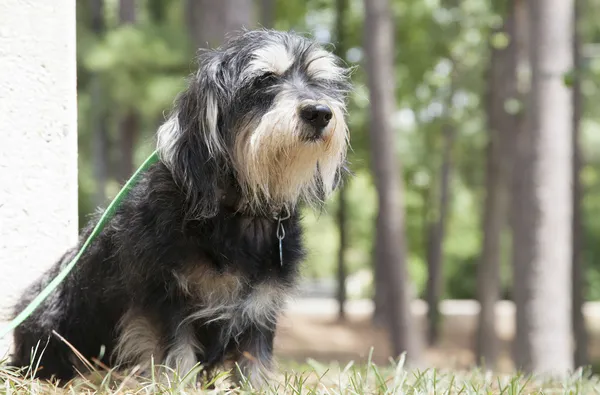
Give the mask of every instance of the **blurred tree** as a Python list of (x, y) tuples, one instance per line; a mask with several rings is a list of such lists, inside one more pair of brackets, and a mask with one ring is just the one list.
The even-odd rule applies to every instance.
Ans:
[[(119, 164), (118, 178), (120, 182), (126, 181), (132, 174), (134, 170), (134, 153), (140, 131), (140, 121), (138, 112), (135, 103), (131, 103), (124, 111), (119, 121), (120, 166)], [(119, 21), (122, 26), (133, 25), (136, 21), (136, 0), (119, 0)]]
[(454, 83), (456, 76), (456, 63), (452, 62), (451, 80), (444, 106), (444, 118), (441, 128), (443, 141), (442, 152), (442, 162), (440, 167), (439, 188), (439, 200), (437, 204), (437, 218), (432, 222), (428, 222), (428, 247), (427, 251), (428, 271), (428, 277), (426, 293), (426, 299), (428, 307), (428, 341), (431, 346), (438, 341), (440, 320), (439, 305), (443, 290), (443, 247), (450, 200), (450, 191), (452, 160), (452, 153), (456, 134), (452, 119), (452, 102), (455, 92)]
[(515, 273), (515, 297), (517, 312), (516, 351), (516, 364), (519, 368), (540, 373), (566, 374), (573, 366), (571, 318), (571, 277), (572, 241), (571, 237), (572, 211), (572, 97), (570, 88), (565, 85), (565, 77), (573, 65), (572, 46), (573, 0), (531, 0), (529, 4), (530, 57), (532, 82), (527, 111), (528, 127), (522, 142), (522, 155), (519, 160), (520, 188), (517, 192), (518, 215), (515, 219), (514, 243), (516, 266), (520, 268), (519, 273)]
[(583, 113), (583, 97), (581, 87), (582, 75), (582, 66), (580, 45), (581, 41), (580, 33), (581, 25), (581, 6), (582, 0), (573, 0), (574, 6), (573, 39), (573, 57), (574, 69), (572, 82), (573, 86), (573, 129), (572, 138), (573, 160), (573, 190), (572, 251), (572, 288), (573, 294), (572, 319), (575, 342), (575, 350), (574, 361), (575, 367), (585, 366), (589, 363), (587, 351), (588, 343), (588, 337), (583, 312), (583, 307), (585, 299), (585, 282), (584, 275), (585, 269), (582, 257), (583, 245), (582, 203), (583, 199), (582, 194), (581, 172), (583, 167), (583, 160), (580, 146), (581, 120)]
[[(346, 269), (346, 261), (345, 257), (347, 250), (348, 239), (347, 230), (347, 204), (345, 179), (342, 182), (338, 196), (338, 219), (339, 237), (337, 279), (337, 296), (339, 308), (338, 313), (338, 317), (341, 321), (345, 319), (345, 304), (347, 296), (346, 283), (347, 272)], [(344, 60), (346, 51), (346, 15), (348, 4), (348, 0), (335, 0), (336, 15), (335, 20), (335, 37), (337, 41), (335, 49), (336, 54)]]
[(119, 0), (119, 19), (120, 23), (125, 24), (130, 23), (134, 23), (136, 19), (136, 0)]
[(406, 248), (403, 205), (403, 185), (401, 177), (401, 168), (396, 158), (394, 131), (392, 120), (396, 105), (395, 95), (394, 58), (394, 33), (391, 9), (388, 0), (365, 0), (365, 39), (364, 43), (370, 102), (370, 123), (371, 157), (379, 204), (375, 244), (377, 268), (385, 270), (387, 281), (386, 293), (389, 300), (388, 317), (389, 328), (394, 354), (399, 355), (406, 351), (408, 361), (418, 364), (421, 356), (419, 333), (416, 329), (411, 309), (411, 296), (406, 258)]
[(165, 22), (165, 16), (166, 8), (169, 4), (169, 0), (147, 0), (147, 6), (149, 15), (153, 23), (159, 24)]
[[(477, 262), (483, 261), (482, 238), (482, 216), (490, 210), (479, 209), (493, 193), (486, 193), (489, 133), (486, 121), (489, 102), (480, 100), (493, 82), (484, 73), (489, 66), (489, 50), (496, 44), (508, 41), (502, 32), (492, 31), (502, 25), (498, 16), (506, 0), (487, 2), (476, 0), (447, 1), (391, 0), (390, 13), (401, 22), (396, 25), (393, 74), (398, 82), (394, 93), (397, 104), (393, 117), (395, 123), (394, 146), (402, 162), (404, 193), (407, 267), (421, 297), (426, 297), (428, 220), (436, 222), (439, 202), (444, 138), (440, 131), (445, 121), (444, 105), (451, 80), (448, 70), (449, 58), (458, 61), (460, 73), (456, 79), (452, 119), (456, 129), (451, 182), (452, 196), (449, 202), (444, 245), (443, 298), (471, 299), (477, 296)], [(186, 23), (191, 3), (172, 0), (137, 1), (135, 24), (119, 26), (119, 1), (104, 1), (106, 30), (100, 38), (94, 31), (92, 12), (93, 0), (77, 4), (80, 214), (81, 222), (102, 200), (97, 193), (104, 189), (110, 197), (119, 189), (116, 182), (121, 153), (119, 123), (124, 109), (133, 107), (139, 112), (139, 134), (136, 139), (135, 158), (138, 164), (153, 148), (153, 135), (177, 93), (183, 88), (186, 75), (195, 68), (191, 59), (192, 37)], [(353, 150), (349, 154), (350, 166), (355, 175), (345, 191), (347, 247), (344, 256), (348, 275), (372, 269), (377, 195), (369, 167), (370, 160), (367, 128), (369, 103), (364, 67), (353, 71), (354, 90), (348, 112)], [(595, 214), (600, 210), (600, 119), (592, 105), (583, 111), (580, 136), (582, 199), (581, 216), (582, 248), (576, 250), (585, 268), (581, 289), (587, 299), (600, 299), (600, 226)], [(310, 253), (303, 270), (305, 276), (335, 280), (339, 256), (336, 195), (325, 211), (316, 215), (305, 212), (306, 237)], [(272, 0), (277, 11), (272, 14), (274, 27), (310, 33), (322, 42), (336, 41), (334, 0)], [(586, 103), (595, 103), (599, 95), (600, 61), (594, 56), (600, 37), (600, 9), (590, 2), (580, 20), (585, 73), (581, 74), (581, 91)], [(346, 60), (350, 65), (364, 62), (367, 50), (362, 43), (364, 11), (361, 1), (349, 1), (346, 16)], [(95, 144), (101, 125), (103, 121), (112, 144), (107, 148), (115, 165), (109, 168), (106, 188), (102, 188), (101, 144)], [(512, 281), (509, 268), (502, 266), (501, 295), (509, 297)], [(369, 284), (356, 294), (348, 287), (348, 298), (369, 296), (373, 290)], [(511, 251), (509, 239), (498, 246), (504, 262)], [(523, 112), (527, 108), (517, 101), (509, 100), (505, 107)], [(527, 91), (528, 72), (520, 73), (519, 86)], [(386, 302), (381, 283), (387, 280), (385, 269), (376, 290)], [(265, 1), (253, 0), (259, 15), (263, 15)], [(224, 7), (223, 2), (210, 1), (208, 7)], [(225, 30), (217, 25), (222, 32), (214, 43), (218, 45)], [(96, 95), (95, 80), (101, 88), (101, 96)], [(204, 48), (209, 39), (199, 38)], [(505, 139), (513, 141), (512, 134), (504, 134)], [(525, 0), (514, 0), (516, 4), (527, 4)], [(253, 2), (245, 1), (238, 10)], [(492, 292), (484, 283), (480, 288)], [(526, 64), (527, 56), (518, 56)], [(97, 106), (100, 98), (104, 108)]]
[(483, 242), (478, 271), (478, 298), (481, 308), (478, 320), (478, 329), (476, 343), (477, 361), (491, 368), (496, 365), (498, 353), (498, 338), (496, 333), (495, 308), (501, 296), (501, 270), (502, 234), (507, 225), (506, 220), (509, 213), (509, 188), (510, 166), (512, 162), (510, 144), (519, 125), (518, 116), (520, 109), (519, 94), (517, 88), (517, 56), (515, 0), (510, 0), (501, 14), (505, 19), (501, 27), (493, 31), (490, 37), (490, 59), (486, 105), (489, 136), (486, 151), (486, 168), (485, 199), (483, 215)]
[(241, 30), (243, 28), (253, 28), (255, 19), (254, 10), (254, 1), (250, 0), (222, 0), (218, 1), (210, 0), (187, 0), (186, 18), (193, 44), (196, 49), (201, 48), (214, 47), (223, 42), (227, 34)]
[(265, 28), (273, 28), (275, 23), (275, 19), (276, 11), (275, 13), (276, 1), (274, 0), (260, 0), (260, 24)]
[[(106, 105), (104, 99), (103, 89), (101, 76), (97, 73), (93, 73), (90, 77), (90, 99), (91, 103), (90, 108), (92, 112), (90, 119), (91, 128), (93, 135), (91, 141), (92, 160), (94, 172), (94, 177), (96, 181), (93, 203), (94, 207), (100, 207), (104, 205), (106, 201), (106, 189), (109, 177), (109, 162), (110, 142), (108, 130)], [(98, 40), (102, 40), (106, 29), (105, 23), (104, 8), (104, 0), (91, 0), (91, 30)]]
[[(521, 0), (515, 0), (514, 6), (515, 22), (515, 35), (517, 47), (517, 80), (520, 97), (524, 100), (525, 110), (520, 127), (513, 133), (513, 170), (511, 180), (512, 192), (510, 196), (510, 213), (509, 218), (511, 230), (512, 250), (512, 275), (513, 279), (512, 290), (512, 299), (515, 304), (520, 300), (525, 300), (528, 294), (525, 282), (518, 279), (530, 275), (529, 266), (521, 264), (528, 258), (526, 249), (520, 248), (516, 240), (518, 234), (523, 232), (522, 217), (526, 183), (530, 181), (524, 169), (524, 163), (531, 150), (531, 145), (528, 120), (529, 119), (527, 97), (531, 88), (529, 48), (530, 44), (529, 29), (529, 3)], [(525, 334), (519, 334), (519, 331), (524, 332), (523, 324), (516, 324), (516, 331), (513, 341), (512, 358), (516, 362), (519, 351), (518, 349), (525, 340)], [(525, 309), (516, 307), (515, 321), (523, 323), (523, 315), (527, 313)]]

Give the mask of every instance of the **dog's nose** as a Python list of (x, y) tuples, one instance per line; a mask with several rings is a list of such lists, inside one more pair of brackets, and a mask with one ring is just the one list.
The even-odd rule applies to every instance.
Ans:
[(305, 121), (318, 128), (323, 128), (327, 126), (332, 117), (332, 112), (330, 108), (324, 105), (320, 104), (314, 105), (308, 105), (303, 107), (300, 111), (300, 115)]

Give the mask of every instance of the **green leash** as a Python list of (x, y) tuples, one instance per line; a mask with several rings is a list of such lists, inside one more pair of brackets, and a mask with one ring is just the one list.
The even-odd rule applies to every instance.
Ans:
[(138, 180), (141, 174), (147, 170), (150, 166), (159, 161), (158, 152), (154, 151), (137, 170), (121, 189), (105, 211), (89, 236), (75, 257), (62, 270), (22, 312), (17, 315), (0, 333), (0, 339), (4, 337), (19, 325), (36, 310), (39, 306), (57, 287), (62, 282), (77, 263), (80, 258), (89, 246), (103, 229), (106, 224), (114, 215), (120, 204), (125, 197)]

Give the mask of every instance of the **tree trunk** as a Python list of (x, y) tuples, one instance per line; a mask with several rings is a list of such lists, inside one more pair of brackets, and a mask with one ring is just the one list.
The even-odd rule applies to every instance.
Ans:
[[(134, 157), (136, 144), (139, 133), (139, 115), (135, 108), (131, 107), (126, 109), (119, 122), (118, 126), (119, 134), (120, 156), (120, 161), (118, 174), (120, 182), (126, 182), (131, 176), (135, 168)], [(120, 0), (119, 5), (119, 18), (121, 25), (132, 24), (136, 22), (136, 0)]]
[[(346, 214), (347, 210), (346, 199), (346, 184), (342, 181), (339, 192), (338, 224), (339, 232), (339, 240), (338, 263), (337, 277), (338, 283), (337, 296), (339, 309), (338, 312), (338, 317), (341, 321), (345, 319), (345, 304), (347, 296), (346, 285), (346, 267), (345, 256), (347, 248), (347, 227)], [(348, 0), (336, 0), (336, 24), (335, 29), (337, 42), (336, 49), (336, 53), (340, 58), (344, 59), (346, 44), (346, 32), (345, 27), (346, 13)]]
[(104, 0), (93, 0), (91, 3), (91, 28), (95, 35), (101, 35), (105, 32), (106, 26), (105, 28), (104, 11)]
[(211, 47), (215, 47), (221, 44), (225, 39), (227, 35), (240, 30), (244, 27), (251, 28), (255, 20), (254, 13), (254, 2), (249, 0), (188, 0), (186, 8), (186, 16), (189, 32), (195, 49)]
[(119, 0), (119, 20), (121, 24), (135, 23), (136, 19), (136, 0)]
[[(102, 85), (99, 76), (95, 74), (91, 76), (90, 88), (91, 111), (91, 128), (93, 136), (91, 140), (92, 144), (92, 161), (96, 186), (93, 201), (95, 207), (103, 206), (106, 202), (106, 187), (109, 176), (109, 142), (107, 121), (106, 120), (107, 116), (104, 105)], [(91, 10), (92, 16), (91, 27), (94, 34), (98, 37), (102, 37), (105, 32), (104, 11), (104, 0), (93, 0), (91, 3)]]
[[(515, 364), (518, 359), (519, 347), (527, 341), (523, 331), (524, 327), (522, 323), (527, 318), (522, 316), (526, 314), (526, 310), (516, 306), (520, 300), (524, 300), (528, 297), (525, 282), (520, 280), (529, 275), (529, 266), (520, 264), (528, 259), (524, 251), (515, 241), (519, 232), (520, 224), (523, 209), (522, 205), (525, 185), (529, 181), (526, 177), (523, 164), (531, 145), (527, 121), (528, 115), (527, 107), (525, 105), (525, 113), (520, 117), (518, 127), (511, 136), (514, 159), (512, 177), (510, 181), (512, 188), (512, 193), (510, 197), (510, 214), (509, 219), (512, 232), (512, 297), (516, 307), (515, 317), (516, 323), (516, 331), (513, 341), (512, 354)], [(521, 0), (515, 0), (514, 6), (515, 18), (515, 34), (517, 46), (517, 79), (520, 98), (524, 104), (531, 88), (530, 76), (529, 45), (530, 38), (528, 29), (529, 21), (529, 5), (527, 1)]]
[(575, 340), (575, 352), (574, 359), (575, 367), (586, 366), (589, 362), (587, 351), (588, 337), (582, 308), (585, 300), (585, 266), (581, 256), (583, 248), (583, 238), (582, 209), (583, 193), (580, 176), (583, 165), (583, 160), (580, 145), (580, 123), (583, 113), (583, 98), (581, 90), (581, 71), (580, 37), (578, 29), (581, 17), (581, 0), (574, 0), (575, 5), (573, 31), (573, 50), (574, 66), (573, 95), (573, 132), (572, 136), (573, 158), (573, 221), (572, 225), (573, 249), (572, 255), (573, 307), (573, 328)]
[(442, 127), (443, 139), (443, 157), (440, 172), (441, 176), (440, 181), (439, 210), (437, 219), (432, 225), (429, 232), (430, 244), (428, 256), (428, 270), (427, 293), (426, 297), (428, 306), (428, 340), (430, 345), (434, 344), (438, 341), (439, 335), (439, 304), (443, 291), (443, 247), (450, 195), (451, 161), (454, 139), (454, 126), (450, 124), (450, 114), (451, 98), (453, 94), (453, 89), (451, 89), (450, 98), (447, 105), (447, 119)]
[(119, 170), (119, 177), (121, 182), (128, 180), (134, 172), (135, 166), (134, 156), (135, 152), (136, 143), (139, 133), (139, 116), (136, 110), (132, 108), (128, 110), (119, 122), (120, 138), (120, 150), (121, 160)]
[(109, 167), (110, 143), (108, 131), (108, 126), (106, 121), (107, 115), (104, 109), (103, 92), (101, 82), (98, 76), (94, 75), (91, 81), (91, 87), (90, 96), (92, 112), (91, 116), (92, 122), (92, 161), (96, 186), (93, 201), (95, 207), (103, 207), (106, 203), (106, 188), (109, 177)]
[(571, 92), (562, 79), (573, 66), (572, 42), (573, 0), (530, 0), (529, 11), (530, 54), (532, 82), (529, 100), (527, 127), (519, 169), (518, 216), (515, 220), (514, 244), (515, 254), (515, 266), (520, 268), (520, 273), (515, 273), (515, 295), (517, 312), (516, 355), (517, 368), (538, 373), (566, 374), (573, 367), (571, 314), (572, 306), (571, 280), (572, 238), (572, 127), (573, 113)]
[(484, 205), (483, 232), (483, 249), (479, 265), (477, 286), (478, 290), (478, 300), (480, 304), (480, 312), (478, 318), (478, 329), (476, 341), (477, 362), (483, 364), (488, 368), (492, 369), (496, 366), (498, 354), (498, 337), (496, 332), (495, 309), (497, 303), (500, 298), (500, 269), (501, 237), (504, 221), (506, 192), (501, 184), (498, 162), (498, 145), (490, 140), (486, 152), (487, 156), (486, 161), (486, 196)]
[(478, 272), (478, 298), (480, 305), (476, 343), (477, 363), (485, 363), (488, 368), (495, 368), (498, 355), (498, 338), (496, 333), (495, 308), (501, 296), (501, 270), (502, 234), (507, 224), (506, 219), (509, 213), (509, 200), (508, 189), (511, 170), (510, 165), (512, 161), (510, 142), (514, 140), (514, 134), (519, 126), (517, 113), (507, 111), (506, 104), (511, 100), (516, 100), (520, 97), (517, 88), (517, 53), (515, 9), (514, 1), (510, 1), (505, 23), (500, 32), (508, 36), (508, 45), (502, 48), (492, 47), (488, 79), (487, 108), (489, 139), (486, 154), (486, 192), (483, 217), (483, 243)]
[(276, 0), (260, 0), (260, 21), (261, 25), (265, 28), (273, 28), (275, 24), (276, 6)]
[[(427, 317), (428, 329), (427, 327), (428, 341), (430, 345), (437, 343), (439, 336), (440, 321), (439, 304), (443, 294), (444, 284), (443, 268), (444, 264), (444, 242), (450, 196), (450, 188), (452, 164), (452, 155), (455, 132), (451, 117), (452, 109), (452, 101), (455, 91), (455, 81), (457, 76), (456, 63), (451, 57), (452, 68), (448, 93), (444, 107), (445, 114), (441, 128), (442, 142), (442, 162), (439, 171), (439, 183), (433, 211), (435, 215), (432, 222), (427, 225), (427, 259), (428, 275), (426, 287)], [(441, 0), (441, 6), (447, 10), (455, 10), (458, 5), (458, 0)], [(458, 36), (458, 31), (451, 28), (447, 33), (452, 36)]]
[(338, 253), (337, 284), (338, 316), (338, 320), (345, 320), (346, 316), (345, 305), (347, 297), (346, 280), (347, 275), (346, 270), (345, 255), (347, 248), (347, 238), (346, 211), (347, 213), (346, 204), (346, 188), (342, 186), (339, 192), (338, 224), (339, 232), (339, 244), (340, 242)]
[(411, 311), (411, 295), (406, 260), (406, 249), (403, 204), (403, 188), (401, 167), (396, 158), (396, 149), (395, 134), (391, 122), (395, 108), (394, 51), (394, 35), (392, 19), (388, 0), (365, 0), (365, 41), (367, 74), (370, 93), (370, 134), (373, 166), (379, 205), (376, 228), (376, 258), (385, 269), (387, 277), (387, 294), (389, 301), (389, 327), (393, 351), (397, 356), (406, 351), (407, 361), (418, 363), (420, 356), (420, 343)]
[(373, 268), (374, 272), (374, 293), (373, 298), (374, 310), (372, 320), (374, 326), (380, 328), (389, 327), (390, 304), (388, 294), (388, 280), (386, 271), (385, 262), (384, 262), (378, 258), (382, 255), (378, 252), (380, 245), (376, 240), (374, 244), (374, 255), (373, 253), (374, 264)]
[(167, 8), (169, 5), (169, 3), (163, 0), (147, 0), (146, 8), (153, 23), (157, 23), (158, 24), (162, 23), (165, 19)]

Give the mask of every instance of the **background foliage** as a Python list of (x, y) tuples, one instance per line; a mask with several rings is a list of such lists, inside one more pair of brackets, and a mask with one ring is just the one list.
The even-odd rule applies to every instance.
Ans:
[[(506, 37), (490, 32), (501, 24), (502, 0), (392, 0), (396, 24), (396, 65), (398, 110), (395, 119), (398, 153), (403, 163), (406, 189), (406, 224), (410, 270), (419, 294), (423, 293), (426, 279), (427, 223), (435, 214), (442, 154), (443, 127), (450, 125), (457, 133), (452, 149), (452, 170), (449, 218), (444, 245), (444, 298), (475, 298), (476, 268), (482, 240), (481, 229), (484, 192), (486, 129), (484, 102), (490, 43), (496, 46), (506, 45)], [(155, 132), (176, 95), (185, 85), (185, 76), (194, 70), (192, 45), (186, 28), (184, 2), (173, 0), (138, 0), (135, 24), (120, 25), (118, 18), (118, 0), (107, 0), (104, 6), (105, 30), (99, 33), (93, 29), (90, 2), (77, 1), (78, 27), (80, 218), (84, 223), (97, 204), (107, 204), (95, 198), (100, 187), (104, 196), (113, 197), (119, 188), (120, 143), (118, 120), (129, 109), (137, 111), (140, 120), (133, 157), (137, 167), (153, 149)], [(371, 269), (376, 197), (370, 170), (367, 129), (368, 96), (362, 62), (362, 0), (351, 0), (348, 15), (348, 49), (344, 59), (355, 67), (353, 78), (356, 87), (349, 109), (353, 151), (350, 156), (353, 177), (348, 182), (348, 221), (349, 247), (347, 258), (349, 274)], [(600, 300), (600, 231), (600, 113), (595, 109), (600, 97), (600, 47), (594, 44), (600, 41), (600, 0), (588, 0), (582, 26), (585, 66), (582, 86), (586, 104), (583, 122), (583, 142), (585, 165), (583, 172), (585, 241), (583, 258), (587, 269), (588, 300)], [(311, 253), (305, 267), (305, 275), (314, 278), (333, 278), (337, 262), (338, 239), (335, 218), (337, 200), (333, 199), (323, 213), (306, 212), (305, 220), (307, 243)], [(274, 28), (310, 33), (323, 42), (333, 41), (334, 0), (277, 0)], [(99, 184), (94, 172), (94, 122), (99, 116), (106, 124), (108, 181), (105, 187)], [(504, 282), (507, 291), (510, 283), (509, 261), (506, 255)], [(93, 98), (94, 81), (103, 88), (100, 102)]]

